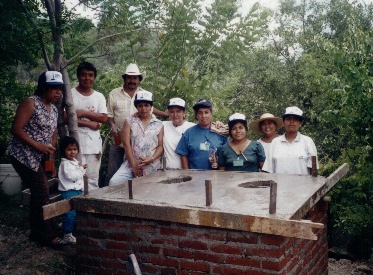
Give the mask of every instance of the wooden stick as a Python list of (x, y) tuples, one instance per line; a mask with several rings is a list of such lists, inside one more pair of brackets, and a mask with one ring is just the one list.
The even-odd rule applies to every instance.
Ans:
[(129, 199), (133, 199), (133, 195), (132, 184), (132, 180), (128, 180), (128, 185), (129, 195)]
[(43, 207), (43, 219), (46, 220), (63, 214), (69, 211), (73, 210), (72, 201), (72, 199), (66, 199), (51, 204), (45, 205)]
[(210, 206), (212, 203), (212, 187), (211, 180), (205, 180), (205, 184), (206, 198), (206, 206)]

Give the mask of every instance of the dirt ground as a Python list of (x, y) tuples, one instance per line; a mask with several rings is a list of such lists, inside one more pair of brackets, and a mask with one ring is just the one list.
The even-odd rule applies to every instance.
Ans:
[[(0, 275), (36, 275), (77, 274), (76, 266), (77, 254), (74, 246), (66, 246), (59, 250), (52, 249), (47, 247), (43, 247), (29, 241), (27, 235), (16, 228), (10, 228), (0, 223)], [(373, 263), (361, 261), (352, 261), (345, 259), (338, 260), (331, 258), (329, 260), (329, 275), (344, 275), (351, 274), (358, 275), (373, 274)]]

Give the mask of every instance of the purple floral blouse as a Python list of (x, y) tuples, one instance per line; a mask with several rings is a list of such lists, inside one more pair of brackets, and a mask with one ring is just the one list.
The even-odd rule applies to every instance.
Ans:
[[(133, 152), (134, 157), (140, 164), (140, 157), (151, 157), (154, 153), (158, 145), (158, 135), (163, 127), (162, 123), (159, 119), (152, 118), (148, 126), (144, 130), (141, 120), (137, 117), (132, 116), (127, 119), (130, 125), (131, 131), (131, 144)], [(155, 172), (156, 170), (161, 168), (160, 158), (157, 158), (151, 163), (145, 166), (143, 170), (143, 175), (147, 175)], [(131, 166), (128, 160), (126, 160), (125, 164), (128, 169), (132, 171)]]
[[(34, 111), (31, 118), (27, 123), (24, 128), (24, 130), (29, 137), (36, 141), (40, 143), (45, 144), (51, 143), (52, 137), (55, 130), (57, 126), (57, 122), (58, 114), (56, 105), (51, 105), (51, 109), (49, 112), (39, 96), (34, 95), (29, 98), (34, 99)], [(38, 171), (41, 160), (42, 160), (43, 154), (32, 147), (26, 144), (15, 136), (13, 136), (10, 145), (9, 155), (13, 156), (15, 158), (20, 162), (34, 171)]]

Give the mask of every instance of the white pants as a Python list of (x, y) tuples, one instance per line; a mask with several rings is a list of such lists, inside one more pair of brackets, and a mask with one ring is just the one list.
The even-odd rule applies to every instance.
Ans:
[(121, 184), (125, 182), (130, 179), (133, 179), (134, 177), (134, 176), (133, 172), (129, 170), (126, 166), (125, 162), (124, 162), (113, 176), (109, 182), (109, 186), (111, 186)]
[(99, 173), (101, 162), (101, 160), (102, 154), (81, 154), (82, 161), (82, 165), (87, 164), (89, 165), (86, 169), (86, 173), (88, 178), (88, 189), (89, 193), (91, 191), (99, 188), (98, 179), (99, 181)]

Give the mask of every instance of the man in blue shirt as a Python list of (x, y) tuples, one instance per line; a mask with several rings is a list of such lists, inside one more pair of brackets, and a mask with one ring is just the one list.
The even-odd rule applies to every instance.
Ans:
[(226, 137), (210, 131), (212, 120), (212, 105), (210, 101), (201, 98), (193, 107), (198, 124), (188, 129), (183, 135), (175, 151), (175, 152), (181, 156), (182, 169), (199, 169), (208, 170), (217, 169), (215, 162), (211, 162), (219, 153), (220, 148), (228, 141)]

